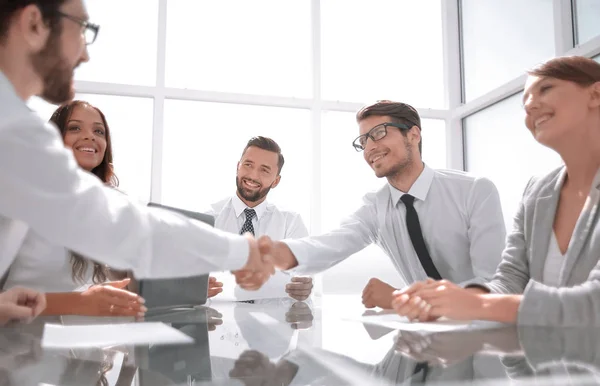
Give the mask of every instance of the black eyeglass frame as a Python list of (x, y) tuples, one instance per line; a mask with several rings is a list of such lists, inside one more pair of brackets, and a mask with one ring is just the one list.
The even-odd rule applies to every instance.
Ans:
[[(403, 131), (407, 131), (411, 129), (415, 125), (411, 123), (410, 127), (408, 124), (399, 123), (386, 122), (375, 126), (369, 130), (369, 132), (359, 136), (354, 140), (352, 144), (354, 148), (358, 153), (364, 150), (364, 146), (361, 143), (361, 139), (365, 137), (365, 145), (368, 138), (371, 138), (374, 142), (379, 140), (387, 136), (387, 127), (389, 126), (397, 128)], [(384, 135), (376, 139), (371, 133), (376, 130), (382, 127), (383, 125), (384, 131)]]
[[(99, 32), (100, 26), (98, 25), (74, 16), (58, 11), (57, 12), (58, 15), (76, 23), (80, 25), (86, 30), (93, 32), (93, 38), (88, 42), (86, 38), (86, 45), (92, 45), (96, 40)], [(84, 36), (85, 38), (85, 33)]]

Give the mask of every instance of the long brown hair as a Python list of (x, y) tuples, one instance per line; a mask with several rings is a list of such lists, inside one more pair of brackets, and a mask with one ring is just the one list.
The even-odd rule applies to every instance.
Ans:
[[(85, 101), (75, 100), (59, 107), (53, 114), (49, 121), (56, 125), (60, 132), (63, 140), (67, 130), (67, 124), (74, 110), (78, 106), (88, 106), (94, 109), (99, 113), (105, 128), (106, 148), (102, 162), (96, 167), (91, 172), (107, 185), (115, 188), (118, 187), (119, 181), (115, 174), (112, 162), (113, 158), (110, 130), (106, 120), (105, 116), (100, 109)], [(84, 281), (84, 275), (88, 267), (88, 259), (72, 251), (71, 252), (72, 274), (73, 281)], [(108, 267), (93, 261), (94, 266), (92, 279), (94, 283), (98, 284), (107, 280)]]
[(61, 106), (55, 111), (50, 119), (50, 122), (54, 123), (60, 131), (62, 139), (65, 137), (67, 130), (67, 124), (75, 108), (79, 106), (87, 106), (92, 108), (98, 112), (105, 128), (105, 138), (107, 144), (103, 160), (100, 164), (90, 172), (94, 174), (105, 183), (113, 187), (118, 187), (119, 182), (114, 172), (113, 163), (113, 157), (110, 130), (103, 112), (98, 108), (85, 101), (76, 100)]

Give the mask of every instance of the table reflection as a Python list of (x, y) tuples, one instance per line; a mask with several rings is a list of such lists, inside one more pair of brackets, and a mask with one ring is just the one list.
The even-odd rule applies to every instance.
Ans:
[[(277, 301), (271, 304), (217, 303), (193, 309), (173, 309), (154, 315), (146, 320), (161, 321), (194, 338), (195, 343), (186, 345), (142, 345), (135, 347), (124, 345), (84, 349), (47, 350), (40, 347), (44, 322), (57, 320), (41, 318), (30, 325), (17, 325), (0, 329), (0, 385), (38, 385), (42, 383), (54, 385), (157, 386), (170, 385), (347, 385), (488, 384), (492, 383), (531, 382), (538, 384), (600, 384), (600, 329), (520, 327), (512, 326), (486, 330), (452, 331), (435, 333), (400, 331), (336, 318), (337, 311), (325, 316), (310, 303)], [(61, 318), (62, 323), (130, 323), (129, 319), (85, 319)], [(320, 331), (326, 331), (327, 335), (319, 336)]]

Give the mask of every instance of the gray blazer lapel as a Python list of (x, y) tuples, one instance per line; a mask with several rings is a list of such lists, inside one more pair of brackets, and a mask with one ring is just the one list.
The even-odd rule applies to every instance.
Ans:
[(543, 273), (548, 251), (549, 244), (553, 230), (553, 225), (558, 202), (560, 195), (560, 188), (564, 179), (564, 169), (560, 174), (549, 183), (537, 199), (535, 205), (533, 220), (530, 247), (531, 245), (530, 274), (532, 279), (539, 282), (543, 282)]
[(580, 257), (583, 248), (590, 234), (592, 229), (596, 225), (595, 216), (598, 209), (600, 195), (598, 183), (595, 181), (590, 191), (590, 193), (578, 220), (577, 224), (573, 232), (563, 269), (561, 271), (559, 283), (561, 286), (565, 286), (569, 279), (575, 264)]

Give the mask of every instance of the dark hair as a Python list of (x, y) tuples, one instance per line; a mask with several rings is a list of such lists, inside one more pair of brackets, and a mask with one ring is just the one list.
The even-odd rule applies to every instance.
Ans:
[(247, 144), (243, 151), (242, 158), (248, 148), (253, 146), (258, 148), (276, 153), (278, 156), (278, 174), (280, 174), (284, 163), (284, 158), (281, 152), (280, 146), (272, 139), (267, 137), (258, 136), (250, 139)]
[[(392, 118), (392, 123), (405, 124), (409, 126), (409, 127), (416, 126), (421, 130), (421, 122), (418, 112), (411, 106), (407, 104), (388, 100), (379, 100), (374, 103), (363, 107), (357, 112), (356, 117), (357, 123), (371, 116), (388, 116)], [(420, 155), (422, 152), (422, 137), (418, 147)], [(405, 131), (401, 131), (404, 136), (407, 135)]]
[[(112, 147), (110, 134), (110, 130), (105, 117), (101, 110), (85, 101), (75, 100), (59, 107), (53, 114), (49, 121), (56, 125), (60, 132), (62, 138), (64, 138), (67, 128), (67, 124), (74, 109), (78, 106), (88, 106), (96, 110), (99, 114), (104, 125), (106, 142), (107, 142), (105, 153), (101, 164), (94, 168), (91, 172), (97, 176), (101, 181), (110, 186), (117, 188), (119, 181), (114, 173), (112, 161)], [(72, 274), (73, 280), (82, 281), (88, 266), (88, 259), (76, 253), (71, 251)], [(93, 275), (93, 283), (98, 283), (106, 281), (108, 269), (106, 266), (93, 262), (94, 266)]]
[(60, 32), (60, 18), (59, 9), (67, 0), (0, 0), (0, 43), (3, 43), (7, 35), (11, 19), (20, 10), (30, 5), (35, 5), (39, 8), (44, 20), (53, 33), (54, 34)]
[(113, 156), (110, 132), (105, 116), (101, 110), (87, 102), (78, 100), (74, 100), (61, 106), (55, 111), (49, 121), (53, 123), (58, 127), (63, 138), (66, 134), (67, 128), (67, 124), (74, 110), (78, 106), (88, 106), (96, 110), (99, 114), (106, 131), (105, 136), (107, 144), (103, 160), (100, 164), (90, 172), (94, 174), (105, 183), (113, 187), (118, 187), (119, 182), (114, 172), (113, 165)]
[(600, 63), (588, 58), (580, 56), (565, 56), (551, 59), (538, 65), (526, 73), (533, 76), (554, 78), (562, 80), (570, 81), (585, 87), (591, 85), (596, 82), (600, 82)]

